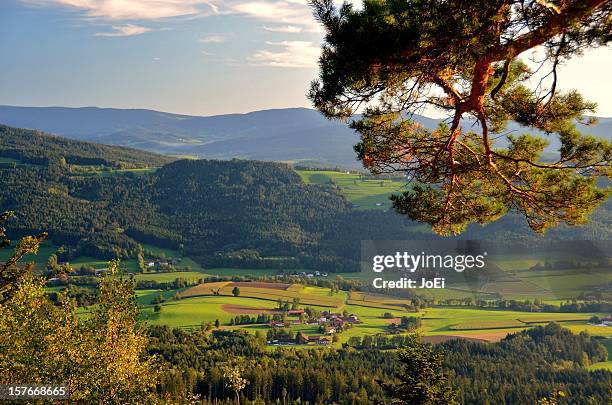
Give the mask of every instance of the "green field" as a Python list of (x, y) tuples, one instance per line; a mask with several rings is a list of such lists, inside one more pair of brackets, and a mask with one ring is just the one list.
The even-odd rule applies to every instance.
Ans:
[[(331, 294), (328, 288), (298, 285), (270, 286), (253, 284), (240, 286), (241, 296), (233, 298), (231, 282), (213, 291), (190, 289), (164, 291), (154, 290), (137, 290), (137, 300), (142, 309), (142, 319), (148, 323), (190, 328), (219, 319), (225, 328), (238, 328), (253, 332), (257, 330), (266, 332), (268, 325), (229, 326), (228, 321), (240, 313), (255, 314), (275, 308), (279, 298), (287, 302), (299, 297), (301, 307), (307, 306), (335, 312), (347, 311), (356, 314), (362, 322), (341, 333), (339, 344), (345, 342), (352, 336), (386, 333), (391, 322), (398, 323), (401, 316), (417, 316), (422, 318), (421, 334), (431, 338), (450, 337), (495, 341), (524, 329), (554, 321), (575, 333), (585, 332), (606, 338), (605, 342), (612, 353), (612, 327), (588, 325), (587, 321), (592, 315), (605, 316), (609, 314), (571, 313), (534, 313), (467, 307), (435, 306), (416, 313), (404, 309), (409, 300), (379, 294), (341, 291)], [(541, 257), (512, 257), (500, 258), (498, 265), (503, 270), (475, 293), (465, 281), (445, 289), (426, 292), (439, 299), (483, 296), (488, 299), (494, 291), (501, 292), (506, 299), (544, 298), (546, 302), (557, 304), (597, 285), (612, 281), (612, 273), (598, 270), (529, 270)], [(160, 282), (172, 282), (178, 277), (194, 282), (209, 275), (232, 276), (262, 276), (277, 275), (276, 269), (205, 269), (189, 258), (183, 257), (177, 268), (187, 271), (136, 274), (136, 280), (154, 280)], [(36, 262), (40, 268), (45, 266), (47, 258), (59, 248), (50, 241), (44, 241), (38, 255), (28, 255), (25, 260)], [(101, 268), (108, 267), (108, 262), (90, 257), (79, 257), (70, 263), (77, 268), (83, 265)], [(145, 251), (168, 257), (181, 257), (180, 251), (145, 245)], [(123, 260), (121, 266), (125, 272), (138, 272), (136, 260)], [(152, 301), (161, 294), (165, 300), (160, 313), (154, 313)], [(315, 334), (318, 328), (311, 325), (291, 325), (293, 329)], [(592, 369), (611, 368), (611, 361), (592, 365)], [(0, 261), (9, 258), (10, 250), (0, 250)], [(357, 273), (342, 276), (366, 279), (365, 275)], [(174, 301), (178, 291), (184, 298)], [(383, 317), (383, 313), (391, 313), (393, 319)]]
[(188, 271), (190, 272), (182, 271), (176, 272), (166, 272), (152, 273), (136, 274), (135, 277), (136, 281), (143, 280), (150, 280), (160, 282), (171, 282), (179, 278), (185, 279), (189, 281), (197, 281), (206, 276), (206, 275), (200, 272)]
[(19, 164), (20, 162), (20, 160), (14, 159), (13, 158), (5, 157), (0, 156), (0, 163), (4, 163), (13, 164), (11, 163)]
[[(57, 251), (58, 247), (51, 242), (47, 240), (42, 243), (40, 247), (37, 255), (31, 254), (26, 255), (22, 260), (22, 263), (27, 263), (34, 262), (38, 268), (44, 268), (46, 264), (49, 257)], [(13, 254), (13, 250), (9, 248), (0, 249), (0, 261), (4, 262), (10, 258)], [(13, 245), (17, 242), (14, 240)]]
[(354, 207), (355, 209), (364, 210), (374, 209), (381, 210), (387, 210), (391, 208), (391, 204), (388, 198), (393, 194), (400, 194), (405, 188), (405, 184), (401, 179), (395, 180), (362, 180), (360, 174), (334, 171), (322, 171), (296, 170), (306, 184), (328, 185), (338, 187), (340, 191)]
[[(256, 314), (276, 308), (278, 298), (290, 302), (293, 297), (300, 298), (301, 307), (310, 306), (317, 309), (356, 314), (361, 322), (340, 334), (339, 345), (353, 336), (373, 335), (388, 332), (390, 323), (398, 323), (402, 316), (420, 317), (422, 321), (421, 333), (427, 337), (445, 337), (475, 339), (485, 341), (498, 341), (508, 334), (554, 321), (576, 333), (585, 331), (592, 335), (612, 338), (612, 328), (588, 325), (588, 319), (595, 314), (537, 313), (463, 307), (433, 307), (417, 312), (406, 311), (403, 307), (388, 305), (400, 299), (361, 293), (351, 293), (356, 300), (348, 300), (349, 294), (343, 291), (330, 295), (329, 289), (310, 286), (286, 285), (271, 288), (264, 283), (251, 286), (240, 285), (241, 294), (237, 297), (230, 295), (234, 284), (230, 282), (204, 284), (181, 291), (182, 300), (163, 302), (161, 313), (154, 313), (150, 302), (159, 292), (147, 290), (139, 292), (139, 301), (143, 306), (143, 317), (150, 323), (189, 328), (220, 319), (223, 328), (238, 328), (253, 332), (257, 330), (266, 331), (267, 325), (228, 326), (227, 322), (238, 314)], [(295, 331), (314, 327), (311, 325), (291, 325)], [(163, 292), (164, 297), (171, 299), (176, 291)], [(382, 315), (390, 313), (391, 317)]]
[[(146, 273), (137, 276), (137, 279), (148, 280), (146, 279), (161, 281), (173, 281), (179, 277), (198, 280), (203, 277), (210, 276), (250, 276), (261, 277), (278, 275), (278, 269), (247, 269), (225, 268), (215, 268), (205, 269), (192, 259), (188, 257), (182, 257), (179, 251), (168, 248), (162, 248), (152, 245), (142, 244), (145, 251), (153, 252), (157, 254), (163, 253), (166, 258), (175, 257), (181, 258), (181, 262), (176, 267), (179, 269), (189, 269), (189, 271), (176, 272), (170, 273)], [(26, 255), (22, 261), (25, 263), (32, 262), (36, 263), (37, 268), (44, 269), (49, 257), (57, 251), (61, 247), (55, 244), (50, 240), (45, 240), (41, 245), (37, 255), (32, 254)], [(77, 269), (83, 266), (92, 267), (96, 269), (108, 268), (108, 261), (86, 256), (81, 256), (72, 260), (70, 264), (73, 268)], [(136, 259), (125, 259), (120, 261), (120, 268), (127, 273), (140, 273)], [(12, 249), (0, 249), (0, 261), (6, 261), (12, 254)], [(308, 271), (308, 269), (296, 269), (297, 272)], [(150, 258), (146, 257), (145, 261)]]
[(608, 351), (608, 360), (609, 361), (596, 363), (587, 368), (591, 370), (597, 370), (602, 369), (612, 371), (612, 338), (609, 338), (602, 341), (601, 342), (606, 348)]
[[(206, 283), (187, 289), (182, 296), (189, 297), (194, 297), (213, 294), (213, 290), (219, 295), (224, 295), (229, 296), (233, 294), (233, 287), (239, 287), (240, 293), (240, 297), (247, 297), (273, 301), (282, 300), (288, 302), (292, 302), (295, 298), (299, 298), (301, 304), (333, 308), (338, 308), (344, 305), (344, 298), (339, 296), (330, 296), (326, 294), (330, 290), (321, 288), (319, 293), (305, 292), (303, 287), (299, 285), (288, 286), (288, 284), (270, 283), (237, 283), (228, 282), (224, 283)], [(308, 291), (312, 291), (317, 287), (310, 287)]]

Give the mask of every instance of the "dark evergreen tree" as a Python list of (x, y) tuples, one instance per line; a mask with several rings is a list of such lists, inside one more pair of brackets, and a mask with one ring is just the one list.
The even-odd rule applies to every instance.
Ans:
[[(350, 119), (362, 108), (363, 112), (349, 124), (362, 136), (355, 148), (359, 158), (373, 173), (404, 172), (414, 184), (403, 195), (392, 197), (394, 209), (412, 219), (431, 224), (436, 232), (447, 235), (460, 233), (472, 222), (487, 223), (498, 219), (510, 210), (521, 213), (534, 231), (540, 232), (563, 222), (572, 225), (583, 224), (592, 210), (607, 199), (609, 190), (597, 187), (596, 179), (609, 175), (612, 149), (609, 141), (581, 134), (575, 127), (576, 121), (591, 122), (586, 115), (594, 113), (596, 105), (583, 99), (577, 91), (558, 92), (557, 69), (560, 64), (588, 49), (607, 44), (611, 39), (611, 2), (604, 0), (484, 0), (480, 1), (410, 0), (365, 0), (360, 10), (347, 3), (336, 9), (333, 0), (311, 0), (315, 16), (321, 22), (326, 32), (319, 79), (313, 82), (309, 97), (317, 108), (330, 118)], [(547, 140), (524, 133), (507, 137), (505, 145), (493, 140), (503, 136), (510, 120), (557, 138), (561, 146), (553, 161), (542, 156)], [(409, 117), (424, 108), (432, 108), (446, 115), (449, 121), (432, 131), (412, 122)], [(525, 52), (537, 47), (543, 48), (541, 69), (534, 70), (521, 60)], [(477, 131), (462, 121), (464, 117), (474, 119), (481, 128)], [(536, 75), (547, 69), (548, 75)]]

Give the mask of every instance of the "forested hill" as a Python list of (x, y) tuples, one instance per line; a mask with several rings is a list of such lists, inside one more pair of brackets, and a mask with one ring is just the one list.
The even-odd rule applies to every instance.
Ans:
[(0, 157), (18, 160), (22, 163), (46, 165), (50, 160), (64, 158), (68, 164), (85, 165), (102, 165), (117, 168), (130, 168), (153, 167), (161, 166), (172, 161), (171, 158), (135, 149), (97, 144), (72, 140), (47, 134), (37, 131), (21, 129), (0, 125)]
[[(356, 159), (353, 147), (358, 141), (358, 135), (343, 122), (327, 120), (319, 111), (303, 108), (290, 108), (258, 111), (244, 114), (232, 114), (203, 117), (175, 114), (151, 110), (85, 107), (81, 108), (0, 106), (0, 122), (11, 126), (36, 129), (79, 140), (131, 147), (158, 153), (178, 155), (193, 155), (210, 159), (229, 159), (237, 157), (246, 159), (272, 161), (297, 161), (329, 167), (339, 166), (360, 169), (361, 165)], [(584, 133), (610, 138), (612, 130), (612, 118), (601, 118), (597, 125), (586, 126), (579, 124), (578, 128)], [(411, 118), (428, 129), (434, 129), (439, 124), (439, 120), (417, 115)], [(541, 135), (551, 142), (548, 152), (557, 152), (559, 144), (555, 137)], [(513, 123), (507, 128), (507, 133), (519, 133), (527, 131)], [(462, 125), (468, 130), (474, 126), (473, 120), (465, 120)], [(530, 129), (529, 133), (537, 133)]]
[[(371, 211), (354, 211), (334, 186), (306, 185), (288, 164), (239, 160), (224, 161), (206, 160), (185, 160), (173, 161), (169, 158), (135, 150), (68, 140), (31, 131), (0, 126), (0, 211), (13, 210), (17, 215), (8, 226), (13, 235), (47, 231), (56, 244), (66, 246), (63, 259), (68, 260), (78, 256), (91, 256), (103, 259), (136, 257), (143, 244), (179, 249), (205, 266), (237, 267), (314, 268), (327, 271), (357, 271), (361, 240), (381, 240), (428, 239), (436, 237), (422, 225), (411, 223), (393, 212)], [(524, 224), (522, 219), (511, 215), (486, 227), (474, 226), (461, 238), (484, 239), (531, 239), (535, 236)], [(562, 227), (549, 232), (549, 237), (565, 239), (609, 239), (611, 211), (608, 203), (597, 210), (592, 224), (583, 228)]]
[(204, 265), (295, 268), (312, 266), (329, 271), (356, 271), (360, 239), (374, 239), (419, 237), (420, 233), (411, 233), (410, 224), (392, 213), (351, 211), (345, 198), (334, 189), (305, 184), (287, 164), (236, 160), (229, 161), (189, 160), (174, 161), (156, 170), (117, 169), (119, 162), (134, 166), (164, 163), (166, 158), (125, 149), (68, 141), (25, 130), (3, 127), (0, 159), (0, 210), (14, 210), (18, 215), (9, 225), (13, 234), (48, 231), (56, 244), (68, 246), (64, 259), (79, 256), (93, 256), (103, 259), (136, 257), (142, 243), (183, 250)]

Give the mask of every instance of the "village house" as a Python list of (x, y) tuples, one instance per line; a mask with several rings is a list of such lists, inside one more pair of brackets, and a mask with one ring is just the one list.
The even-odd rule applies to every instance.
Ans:
[(307, 342), (309, 343), (313, 343), (316, 345), (327, 345), (331, 342), (328, 339), (322, 336), (308, 336), (307, 338)]

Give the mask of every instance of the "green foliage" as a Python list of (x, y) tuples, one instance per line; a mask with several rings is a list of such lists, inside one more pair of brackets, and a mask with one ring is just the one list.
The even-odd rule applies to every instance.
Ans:
[(25, 164), (49, 166), (56, 162), (60, 166), (72, 165), (85, 166), (99, 166), (113, 168), (132, 168), (157, 167), (170, 162), (175, 159), (134, 149), (89, 143), (62, 138), (36, 131), (23, 130), (0, 125), (0, 157), (14, 159)]
[[(448, 376), (448, 382), (443, 384), (452, 386), (462, 403), (533, 404), (562, 387), (568, 403), (584, 403), (590, 399), (594, 403), (607, 404), (612, 373), (603, 370), (590, 372), (580, 364), (585, 353), (591, 364), (604, 358), (605, 350), (593, 337), (573, 334), (553, 325), (512, 335), (498, 343), (483, 343), (455, 340), (440, 345), (432, 352), (425, 348), (414, 346), (414, 339), (403, 343), (404, 347), (413, 348), (415, 358), (410, 357), (402, 361), (398, 352), (373, 348), (356, 350), (352, 347), (333, 349), (268, 350), (263, 346), (262, 335), (250, 335), (244, 331), (215, 330), (211, 333), (203, 331), (187, 332), (162, 326), (151, 328), (150, 352), (157, 354), (167, 362), (160, 387), (161, 394), (174, 392), (175, 387), (185, 387), (178, 395), (198, 394), (207, 403), (236, 398), (219, 368), (220, 364), (236, 365), (227, 359), (237, 359), (243, 368), (239, 376), (247, 381), (241, 399), (271, 403), (285, 400), (289, 403), (335, 403), (340, 404), (365, 403), (383, 403), (388, 398), (377, 380), (393, 385), (397, 382), (391, 377), (407, 372), (415, 377), (433, 375), (433, 379), (417, 387), (416, 392), (427, 395), (433, 391), (437, 397), (446, 395), (444, 388), (433, 387), (429, 382), (440, 381), (440, 373)], [(269, 337), (304, 341), (303, 333), (292, 334), (283, 329), (270, 329)], [(406, 364), (425, 365), (422, 369), (406, 369)], [(435, 358), (444, 351), (444, 361), (440, 364)], [(406, 338), (407, 334), (390, 337)], [(182, 370), (179, 374), (169, 370)], [(374, 342), (379, 337), (371, 337)]]
[[(364, 1), (362, 9), (354, 9), (349, 3), (337, 8), (332, 0), (312, 0), (311, 6), (326, 32), (319, 79), (313, 82), (309, 96), (315, 106), (329, 118), (348, 119), (361, 138), (355, 149), (364, 166), (374, 173), (404, 172), (416, 185), (402, 195), (393, 196), (394, 209), (412, 219), (430, 224), (435, 232), (443, 235), (460, 234), (471, 223), (485, 224), (497, 220), (510, 211), (520, 213), (532, 230), (539, 233), (563, 223), (570, 225), (584, 224), (592, 211), (607, 199), (610, 189), (597, 187), (596, 179), (610, 175), (611, 142), (581, 134), (576, 128), (576, 121), (591, 121), (586, 115), (595, 111), (595, 104), (586, 101), (575, 91), (557, 92), (557, 68), (561, 62), (587, 49), (608, 43), (612, 5), (604, 0), (551, 2), (533, 1)], [(559, 139), (561, 146), (556, 161), (544, 161), (541, 154), (548, 142), (530, 135), (506, 136), (506, 126), (510, 120)], [(531, 83), (536, 76), (518, 56), (538, 45), (546, 50), (542, 66), (550, 69), (535, 88)], [(412, 122), (410, 116), (426, 107), (433, 108), (444, 114), (449, 122), (432, 131)], [(480, 133), (465, 130), (464, 115), (473, 118), (480, 127)], [(493, 139), (506, 137), (506, 146)], [(359, 118), (352, 117), (363, 106), (363, 112)]]
[[(25, 268), (18, 278), (8, 279), (11, 284), (0, 305), (0, 384), (68, 384), (72, 400), (76, 402), (119, 403), (154, 403), (153, 391), (157, 377), (157, 370), (153, 358), (147, 356), (144, 350), (148, 341), (142, 329), (136, 327), (138, 312), (135, 302), (133, 282), (117, 278), (118, 263), (111, 263), (112, 274), (100, 281), (97, 305), (88, 317), (82, 319), (77, 316), (75, 303), (66, 292), (58, 294), (56, 303), (50, 300), (44, 288), (45, 282)], [(25, 249), (30, 252), (35, 250), (33, 241)], [(14, 257), (19, 257), (19, 252), (25, 248), (18, 246)], [(18, 268), (16, 261), (12, 266)]]
[[(5, 262), (0, 264), (0, 304), (4, 303), (10, 299), (16, 291), (20, 282), (30, 274), (33, 266), (29, 265), (20, 267), (17, 264), (25, 255), (38, 253), (39, 246), (48, 235), (44, 232), (35, 237), (29, 236), (23, 237), (17, 244), (12, 255)], [(6, 239), (6, 229), (1, 226), (4, 222), (13, 217), (14, 213), (10, 211), (0, 212), (0, 250), (10, 246), (10, 240)]]
[[(35, 166), (20, 166), (14, 169), (0, 169), (0, 208), (12, 208), (19, 214), (11, 222), (12, 231), (47, 230), (55, 243), (68, 246), (59, 261), (70, 261), (83, 255), (105, 260), (135, 258), (141, 267), (144, 261), (142, 243), (174, 249), (178, 258), (180, 249), (206, 267), (235, 267), (287, 269), (315, 268), (329, 272), (355, 271), (358, 267), (358, 247), (361, 239), (404, 238), (409, 229), (405, 221), (397, 222), (397, 217), (380, 212), (351, 212), (348, 202), (334, 190), (304, 184), (292, 168), (286, 164), (236, 161), (177, 161), (143, 176), (84, 176), (61, 167)], [(65, 146), (64, 154), (79, 154), (80, 148), (49, 136), (49, 141)], [(31, 137), (36, 144), (36, 132), (12, 129), (24, 139)], [(370, 227), (371, 222), (385, 223), (385, 227)], [(0, 147), (13, 138), (0, 138)], [(54, 157), (56, 148), (49, 146), (49, 155)]]
[(401, 372), (397, 375), (398, 383), (382, 383), (383, 387), (387, 395), (391, 398), (391, 402), (396, 404), (423, 405), (431, 405), (435, 404), (444, 405), (457, 403), (456, 395), (447, 383), (447, 378), (442, 372), (443, 355), (439, 351), (435, 351), (432, 345), (421, 343), (416, 336), (409, 346), (399, 351), (398, 357), (403, 366)]

